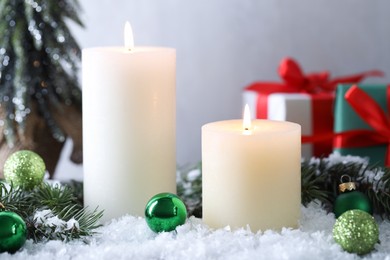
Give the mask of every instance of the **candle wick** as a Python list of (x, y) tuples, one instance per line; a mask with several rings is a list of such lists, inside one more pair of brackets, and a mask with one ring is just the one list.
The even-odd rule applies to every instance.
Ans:
[(250, 127), (244, 127), (243, 134), (246, 135), (251, 135), (252, 131), (251, 131)]

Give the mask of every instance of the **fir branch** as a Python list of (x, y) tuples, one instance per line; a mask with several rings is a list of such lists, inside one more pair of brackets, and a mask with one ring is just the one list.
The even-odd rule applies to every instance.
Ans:
[(82, 209), (77, 211), (73, 216), (73, 218), (77, 219), (79, 224), (79, 226), (77, 230), (77, 232), (72, 232), (73, 237), (71, 238), (79, 238), (82, 236), (88, 236), (94, 234), (93, 230), (101, 226), (97, 224), (99, 219), (103, 216), (103, 211), (97, 211), (97, 209), (96, 209), (91, 212), (87, 211), (88, 210), (84, 208)]
[(323, 191), (323, 185), (326, 181), (327, 177), (326, 175), (320, 172), (317, 175), (317, 169), (306, 164), (303, 164), (301, 168), (301, 196), (302, 204), (306, 206), (308, 204), (312, 201), (316, 201), (317, 200), (325, 204), (330, 202), (331, 193), (329, 192)]
[(73, 190), (73, 194), (77, 200), (78, 204), (83, 206), (84, 205), (83, 196), (83, 182), (74, 180), (71, 180), (65, 184)]
[(78, 0), (69, 0), (65, 1), (65, 0), (63, 2), (66, 6), (65, 10), (67, 11), (65, 13), (64, 11), (64, 16), (68, 18), (77, 24), (82, 27), (84, 27), (84, 26), (83, 22), (79, 19), (78, 14), (78, 10), (81, 10), (81, 7)]
[(67, 241), (80, 238), (94, 234), (96, 228), (100, 226), (98, 222), (102, 216), (103, 212), (96, 209), (92, 211), (85, 208), (78, 202), (78, 198), (74, 195), (74, 191), (71, 186), (57, 184), (53, 185), (45, 183), (37, 187), (31, 191), (26, 191), (19, 188), (14, 188), (12, 184), (9, 186), (0, 182), (0, 201), (4, 207), (0, 210), (9, 210), (17, 213), (25, 220), (28, 230), (28, 238), (32, 239), (36, 242), (50, 240), (60, 240)]
[[(316, 173), (312, 178), (319, 184), (316, 190), (304, 193), (303, 187), (312, 184), (306, 179), (302, 177), (302, 201), (304, 205), (313, 200), (313, 199), (317, 199), (326, 205), (330, 202), (328, 209), (332, 210), (334, 201), (339, 193), (338, 190), (338, 186), (341, 182), (341, 176), (344, 175), (351, 177), (351, 181), (355, 182), (359, 191), (367, 195), (373, 207), (374, 213), (386, 218), (390, 219), (390, 181), (390, 168), (384, 168), (373, 165), (369, 165), (367, 161), (362, 158), (349, 156), (345, 157), (340, 157), (345, 159), (336, 163), (331, 160), (331, 158), (316, 159), (316, 162), (310, 161), (302, 163), (302, 176), (305, 176), (307, 170)], [(327, 198), (325, 200), (321, 198)]]
[(20, 188), (13, 187), (13, 185), (8, 185), (3, 182), (0, 182), (0, 200), (1, 206), (0, 211), (8, 210), (6, 211), (12, 211), (18, 214), (24, 218), (27, 218), (33, 211), (31, 204), (31, 196)]
[[(44, 184), (37, 189), (35, 199), (38, 204), (40, 200), (42, 204), (41, 209), (48, 209), (61, 220), (66, 223), (67, 227), (58, 227), (57, 225), (35, 225), (32, 229), (36, 228), (37, 232), (32, 230), (35, 234), (42, 234), (42, 230), (47, 231), (41, 236), (36, 236), (39, 238), (54, 239), (58, 239), (66, 241), (73, 239), (79, 238), (93, 234), (95, 229), (101, 225), (97, 224), (103, 213), (103, 211), (97, 211), (97, 209), (91, 212), (77, 203), (77, 199), (74, 195), (73, 189), (69, 186), (65, 186)], [(74, 221), (75, 224), (70, 227), (67, 226)], [(36, 220), (33, 221), (36, 224)]]
[(103, 211), (97, 211), (97, 208), (93, 211), (88, 211), (87, 209), (79, 207), (76, 203), (75, 205), (70, 205), (58, 211), (45, 210), (37, 213), (31, 221), (29, 233), (33, 235), (32, 237), (34, 241), (57, 240), (68, 241), (81, 238), (92, 235), (96, 233), (94, 230), (99, 227), (98, 221), (102, 217)]
[[(390, 169), (368, 164), (367, 160), (363, 158), (355, 156), (343, 156), (335, 153), (326, 158), (312, 158), (301, 163), (301, 199), (303, 206), (313, 201), (320, 202), (327, 211), (333, 211), (333, 204), (339, 193), (338, 188), (342, 174), (351, 177), (351, 181), (356, 182), (358, 190), (367, 195), (373, 207), (374, 212), (384, 218), (390, 219)], [(201, 188), (202, 178), (200, 174), (192, 178), (190, 173), (195, 169), (201, 171), (201, 166), (178, 169), (178, 184), (177, 185), (178, 195), (182, 198), (189, 208), (189, 214), (201, 217), (202, 205), (202, 192)]]
[(379, 214), (390, 219), (390, 168), (373, 168), (367, 169), (364, 173), (364, 177), (361, 182), (361, 189), (364, 190), (370, 201), (372, 202), (375, 213)]
[(178, 169), (177, 176), (177, 191), (178, 195), (185, 203), (187, 207), (188, 215), (193, 215), (197, 217), (202, 217), (202, 178), (201, 171), (202, 167), (200, 163), (191, 167), (183, 167)]
[(77, 80), (78, 64), (81, 58), (81, 51), (76, 41), (73, 37), (67, 25), (66, 20), (71, 20), (82, 27), (82, 23), (78, 16), (79, 5), (77, 0), (43, 1), (17, 0), (0, 0), (0, 104), (5, 110), (3, 114), (4, 126), (0, 130), (11, 148), (18, 140), (18, 134), (23, 134), (28, 115), (33, 111), (33, 103), (38, 103), (39, 113), (45, 120), (54, 138), (61, 143), (66, 138), (61, 125), (53, 118), (51, 109), (54, 107), (75, 105), (77, 110), (81, 112), (81, 91)]
[(57, 185), (51, 186), (49, 183), (45, 183), (35, 191), (34, 196), (35, 200), (40, 202), (42, 206), (54, 210), (58, 208), (62, 209), (75, 204), (77, 201), (73, 194), (73, 190), (68, 186), (63, 186)]

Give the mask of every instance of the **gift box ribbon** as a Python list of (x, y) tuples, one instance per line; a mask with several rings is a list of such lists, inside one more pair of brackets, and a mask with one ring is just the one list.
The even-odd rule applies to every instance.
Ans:
[(346, 76), (335, 78), (331, 80), (330, 77), (329, 72), (327, 71), (312, 73), (305, 75), (302, 71), (300, 67), (297, 62), (290, 58), (284, 58), (279, 67), (279, 75), (290, 88), (294, 88), (295, 92), (312, 93), (330, 92), (334, 92), (338, 84), (349, 84), (357, 83), (367, 77), (372, 76), (383, 76), (383, 72), (376, 70), (368, 71), (353, 75)]
[(248, 86), (245, 90), (254, 91), (260, 94), (258, 98), (257, 106), (256, 110), (258, 118), (266, 119), (268, 114), (267, 108), (268, 106), (268, 95), (275, 93), (302, 93), (311, 94), (329, 92), (334, 92), (338, 84), (354, 84), (359, 82), (365, 78), (371, 76), (383, 76), (383, 71), (375, 70), (364, 72), (358, 74), (340, 77), (329, 80), (329, 71), (325, 71), (316, 73), (312, 73), (305, 75), (297, 62), (291, 58), (284, 58), (279, 65), (278, 72), (284, 83), (266, 82), (256, 82)]
[(385, 165), (390, 167), (390, 85), (386, 88), (387, 115), (376, 101), (364, 91), (354, 84), (345, 94), (345, 99), (359, 116), (363, 120), (373, 129), (371, 130), (365, 129), (351, 130), (335, 134), (334, 145), (337, 148), (353, 148), (380, 145), (387, 145), (387, 148), (385, 160)]
[[(357, 74), (330, 79), (330, 76), (328, 71), (307, 74), (304, 74), (298, 63), (293, 58), (284, 58), (279, 65), (278, 72), (284, 83), (266, 82), (256, 82), (247, 87), (246, 90), (258, 92), (256, 112), (258, 118), (266, 119), (268, 115), (268, 95), (275, 93), (300, 93), (307, 94), (311, 96), (313, 111), (324, 109), (316, 105), (323, 94), (328, 93), (334, 93), (335, 90), (338, 84), (354, 84), (359, 82), (365, 78), (371, 76), (383, 76), (383, 72), (376, 70), (367, 71)], [(333, 132), (325, 133), (318, 133), (315, 129), (322, 129), (324, 120), (314, 120), (315, 114), (313, 112), (313, 130), (314, 134), (311, 136), (302, 136), (302, 143), (316, 143), (331, 140), (334, 136)]]

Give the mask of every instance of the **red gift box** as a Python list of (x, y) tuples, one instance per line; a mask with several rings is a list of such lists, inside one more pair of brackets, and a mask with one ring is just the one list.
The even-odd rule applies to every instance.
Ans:
[[(283, 82), (255, 82), (245, 88), (244, 97), (245, 101), (250, 101), (249, 95), (245, 95), (245, 93), (252, 93), (254, 98), (252, 108), (256, 118), (265, 119), (291, 121), (302, 125), (302, 131), (303, 155), (306, 157), (315, 156), (317, 157), (329, 155), (332, 151), (333, 139), (333, 106), (335, 94), (335, 90), (338, 84), (352, 84), (357, 83), (369, 76), (383, 76), (383, 72), (376, 70), (370, 71), (348, 76), (334, 78), (330, 78), (329, 72), (325, 71), (316, 73), (304, 74), (298, 63), (290, 58), (286, 58), (281, 61), (278, 70), (279, 74)], [(275, 116), (274, 110), (278, 111), (282, 110), (284, 117)], [(311, 146), (307, 150), (307, 145)], [(297, 109), (294, 114), (294, 109)]]

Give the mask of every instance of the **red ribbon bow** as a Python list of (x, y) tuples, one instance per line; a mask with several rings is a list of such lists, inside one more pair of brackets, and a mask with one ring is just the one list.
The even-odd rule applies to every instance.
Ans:
[(387, 146), (385, 165), (390, 166), (390, 86), (387, 87), (386, 95), (388, 115), (386, 114), (374, 99), (361, 89), (354, 85), (345, 93), (345, 98), (354, 110), (373, 130), (352, 130), (336, 134), (335, 139), (335, 147), (339, 148), (346, 147), (352, 148), (355, 147), (361, 147), (386, 144)]
[(328, 71), (313, 73), (305, 75), (302, 71), (298, 63), (294, 60), (290, 58), (286, 58), (281, 61), (278, 71), (280, 76), (284, 81), (287, 85), (293, 88), (298, 92), (316, 93), (323, 92), (334, 92), (338, 84), (357, 83), (369, 76), (383, 76), (383, 72), (376, 70), (369, 71), (349, 76), (335, 78), (332, 80), (329, 79), (330, 76)]
[(338, 84), (348, 84), (346, 83), (354, 84), (359, 82), (369, 76), (383, 76), (383, 72), (376, 70), (369, 71), (353, 75), (335, 78), (331, 80), (329, 78), (329, 72), (326, 71), (304, 75), (298, 63), (293, 58), (284, 58), (281, 62), (278, 69), (279, 75), (283, 79), (284, 83), (266, 82), (256, 82), (246, 87), (246, 90), (258, 92), (260, 95), (257, 104), (257, 118), (267, 118), (268, 114), (267, 109), (267, 95), (274, 93), (306, 93), (310, 94), (317, 93), (328, 93), (333, 92)]

